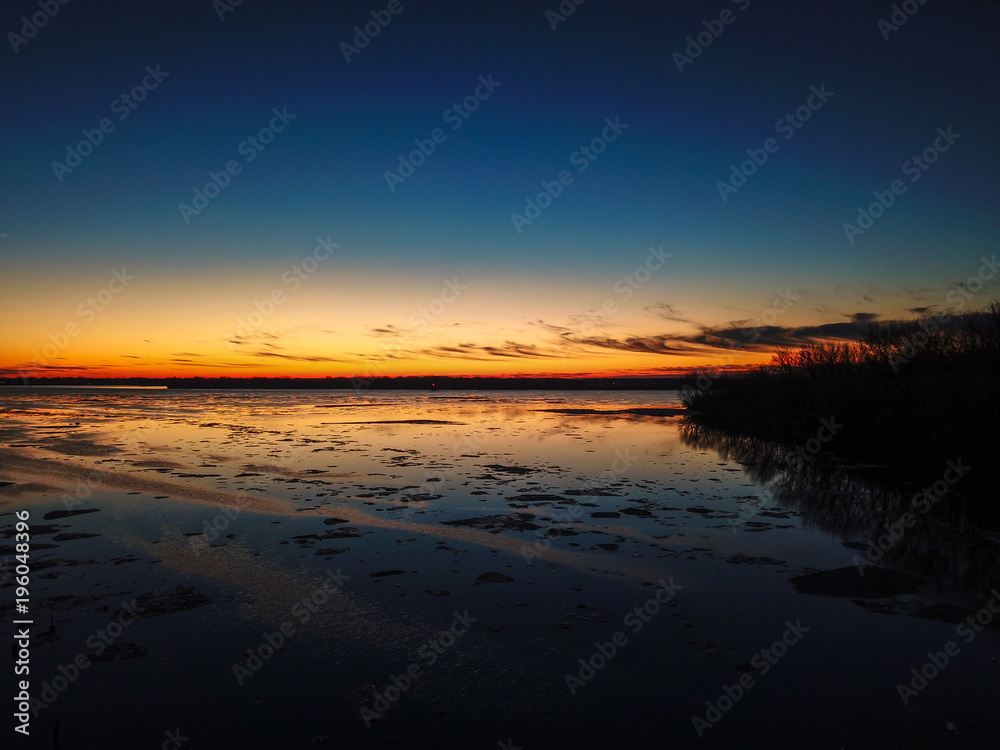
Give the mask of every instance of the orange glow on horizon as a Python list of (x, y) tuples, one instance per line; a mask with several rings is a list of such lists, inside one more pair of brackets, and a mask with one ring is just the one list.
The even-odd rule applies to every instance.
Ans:
[(33, 377), (145, 378), (150, 379), (181, 378), (226, 378), (237, 379), (261, 377), (270, 378), (327, 378), (431, 377), (548, 378), (604, 378), (679, 377), (703, 371), (719, 371), (740, 372), (768, 362), (771, 354), (761, 354), (736, 364), (708, 361), (680, 366), (617, 366), (604, 369), (592, 369), (567, 366), (563, 369), (554, 369), (544, 363), (537, 368), (503, 366), (502, 364), (472, 367), (466, 362), (453, 362), (444, 367), (440, 363), (412, 362), (405, 366), (398, 364), (388, 369), (377, 366), (344, 368), (320, 367), (305, 367), (293, 368), (288, 366), (233, 368), (211, 364), (182, 368), (161, 363), (147, 363), (118, 366), (103, 364), (75, 364), (62, 367), (27, 367), (0, 362), (0, 377), (12, 378)]
[[(270, 270), (243, 271), (226, 277), (213, 273), (182, 278), (137, 267), (119, 271), (124, 281), (107, 272), (56, 277), (43, 284), (29, 275), (10, 279), (12, 292), (0, 301), (0, 316), (5, 322), (5, 341), (0, 356), (0, 377), (299, 377), (461, 376), (515, 377), (608, 377), (667, 376), (695, 370), (754, 366), (768, 361), (771, 354), (693, 344), (700, 326), (661, 318), (648, 312), (662, 296), (650, 285), (626, 300), (604, 282), (556, 287), (542, 279), (516, 284), (489, 279), (390, 278), (359, 274), (348, 277), (332, 266), (316, 273), (294, 290)], [(693, 288), (671, 295), (692, 318), (725, 327), (731, 319)]]

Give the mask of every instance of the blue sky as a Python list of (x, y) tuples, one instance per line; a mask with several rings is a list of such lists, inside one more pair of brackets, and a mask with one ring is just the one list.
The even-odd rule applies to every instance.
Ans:
[[(892, 4), (824, 1), (790, 9), (757, 1), (698, 3), (678, 9), (658, 3), (583, 3), (553, 30), (545, 14), (559, 3), (398, 3), (402, 10), (348, 63), (340, 48), (386, 3), (275, 3), (247, 0), (220, 18), (212, 2), (67, 4), (26, 42), (1, 49), (0, 88), (9, 106), (0, 151), (0, 263), (6, 288), (0, 313), (22, 333), (3, 365), (14, 369), (69, 316), (60, 299), (82, 297), (114, 267), (134, 267), (157, 307), (135, 296), (129, 307), (162, 342), (148, 365), (163, 368), (182, 338), (179, 322), (215, 310), (200, 355), (213, 358), (227, 324), (320, 236), (333, 235), (342, 246), (335, 263), (314, 278), (311, 294), (284, 307), (285, 328), (260, 328), (312, 353), (355, 350), (357, 368), (378, 351), (361, 347), (369, 329), (403, 321), (449, 277), (474, 281), (453, 322), (477, 343), (514, 339), (558, 354), (567, 370), (590, 371), (612, 351), (534, 334), (533, 321), (561, 326), (602, 300), (616, 281), (662, 244), (672, 261), (609, 323), (608, 337), (686, 336), (751, 318), (787, 286), (806, 294), (780, 324), (789, 327), (841, 322), (861, 310), (892, 318), (912, 316), (910, 308), (940, 305), (951, 285), (969, 276), (997, 246), (998, 3), (926, 3), (885, 39), (877, 21), (891, 18)], [(135, 335), (109, 321), (59, 354), (66, 364), (106, 371)], [(899, 178), (908, 188), (864, 235), (849, 243), (842, 226)], [(517, 233), (510, 217), (565, 168), (575, 177), (537, 220)], [(232, 159), (242, 168), (203, 212), (186, 223), (177, 209)], [(61, 182), (51, 166), (107, 116), (115, 129)], [(780, 148), (724, 202), (717, 184), (770, 137)], [(913, 184), (901, 167), (948, 126), (961, 137)], [(448, 137), (392, 192), (384, 176), (437, 127)], [(281, 332), (317, 318), (345, 321), (344, 340), (295, 342)], [(616, 116), (627, 128), (581, 173), (569, 160)], [(122, 121), (111, 104), (158, 65), (168, 74)], [(269, 124), (275, 107), (296, 117), (248, 164), (239, 145)], [(774, 125), (808, 101), (812, 86), (834, 92), (786, 141)], [(501, 83), (454, 131), (443, 113), (475, 92), (481, 75)], [(681, 73), (672, 58), (707, 26), (723, 30)], [(429, 342), (407, 338), (404, 371), (434, 371)], [(39, 5), (17, 0), (4, 8), (0, 29), (17, 34)], [(609, 364), (639, 370), (696, 363), (691, 355)], [(673, 305), (685, 322), (651, 317), (645, 307)], [(163, 307), (172, 287), (184, 301), (171, 322)], [(545, 365), (528, 357), (514, 368)], [(725, 10), (732, 24), (715, 23)]]

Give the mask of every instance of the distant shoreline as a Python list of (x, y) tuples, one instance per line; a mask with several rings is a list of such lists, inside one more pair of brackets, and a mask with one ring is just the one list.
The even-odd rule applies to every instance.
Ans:
[(456, 377), (403, 376), (399, 377), (354, 378), (341, 377), (313, 378), (260, 377), (248, 378), (203, 378), (199, 377), (179, 378), (116, 378), (52, 377), (0, 378), (0, 387), (16, 388), (39, 386), (165, 388), (173, 390), (214, 389), (239, 390), (428, 390), (567, 390), (576, 391), (599, 390), (624, 391), (649, 390), (678, 390), (693, 380), (689, 377), (623, 377), (611, 378), (501, 377)]

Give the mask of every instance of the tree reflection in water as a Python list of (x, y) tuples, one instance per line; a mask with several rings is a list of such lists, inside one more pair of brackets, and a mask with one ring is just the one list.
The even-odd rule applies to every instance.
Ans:
[[(994, 493), (964, 494), (961, 480), (934, 501), (936, 494), (922, 495), (935, 481), (922, 486), (891, 479), (884, 468), (845, 463), (823, 453), (804, 461), (797, 447), (772, 443), (750, 436), (736, 434), (686, 418), (679, 425), (683, 443), (695, 449), (716, 451), (723, 459), (741, 464), (751, 480), (770, 492), (781, 506), (799, 513), (803, 527), (821, 529), (846, 542), (845, 565), (869, 562), (927, 577), (937, 593), (972, 603), (986, 597), (992, 588), (1000, 585), (1000, 518)], [(916, 520), (908, 529), (899, 524), (909, 510)], [(936, 474), (941, 480), (949, 466), (943, 458)]]

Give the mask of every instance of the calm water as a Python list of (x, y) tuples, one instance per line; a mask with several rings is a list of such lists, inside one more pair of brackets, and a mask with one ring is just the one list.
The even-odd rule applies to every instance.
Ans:
[[(90, 389), (9, 389), (0, 394), (0, 516), (0, 562), (13, 563), (14, 510), (30, 510), (33, 533), (31, 692), (36, 702), (26, 747), (51, 748), (58, 721), (59, 748), (160, 747), (179, 733), (184, 748), (297, 748), (826, 747), (833, 748), (997, 746), (1000, 642), (989, 606), (997, 577), (998, 526), (981, 498), (963, 496), (960, 481), (914, 510), (915, 487), (886, 486), (877, 471), (696, 428), (680, 416), (559, 412), (679, 406), (679, 393), (443, 392), (209, 392)], [(917, 692), (910, 680), (952, 640), (952, 656)], [(13, 577), (0, 572), (4, 639), (12, 629)], [(847, 571), (790, 582), (799, 575), (839, 569)], [(913, 523), (886, 533), (909, 509)], [(14, 685), (9, 661), (2, 684)], [(882, 536), (886, 552), (867, 545)]]

